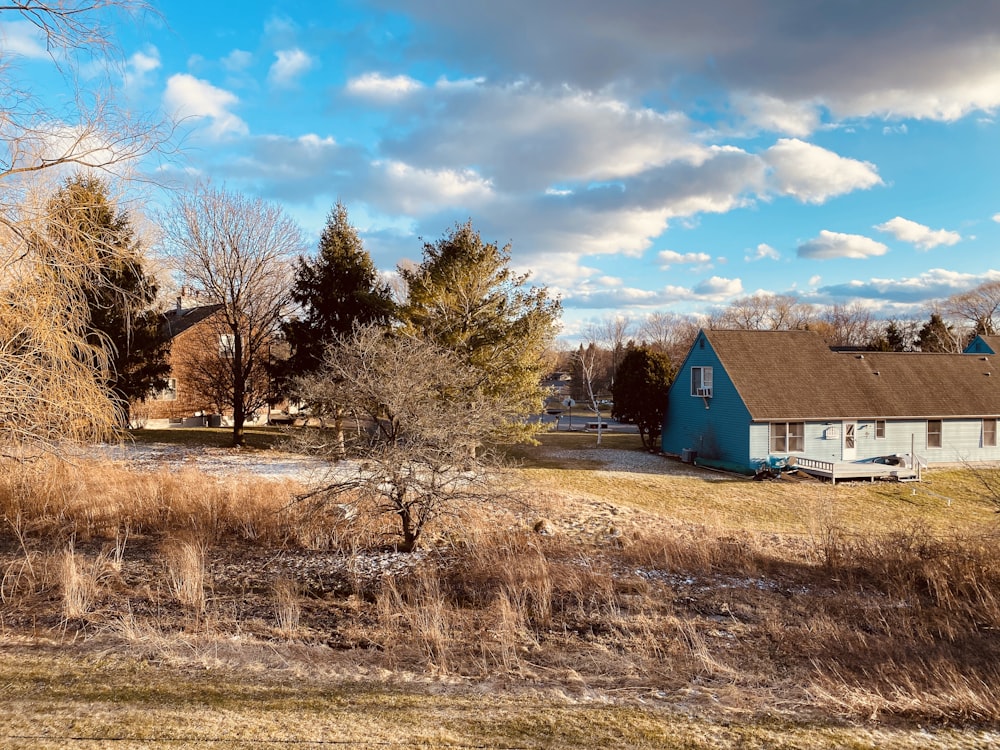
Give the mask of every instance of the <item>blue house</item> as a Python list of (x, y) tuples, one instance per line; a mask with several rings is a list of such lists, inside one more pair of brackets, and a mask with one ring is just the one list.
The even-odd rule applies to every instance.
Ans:
[(706, 465), (750, 473), (772, 458), (800, 457), (832, 462), (851, 462), (914, 451), (926, 464), (1000, 461), (997, 427), (1000, 416), (1000, 337), (977, 337), (966, 354), (834, 351), (815, 332), (806, 331), (701, 330), (670, 389), (662, 437), (663, 452)]
[(1000, 336), (986, 335), (976, 335), (965, 349), (965, 353), (970, 354), (996, 354), (1000, 353)]

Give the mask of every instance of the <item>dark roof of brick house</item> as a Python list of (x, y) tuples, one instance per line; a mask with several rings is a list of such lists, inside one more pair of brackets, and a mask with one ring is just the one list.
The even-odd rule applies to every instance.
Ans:
[(703, 331), (755, 421), (775, 420), (970, 417), (1000, 415), (1000, 370), (993, 356), (966, 354), (866, 352), (840, 352), (831, 350), (817, 333), (809, 331), (747, 331), (707, 330)]
[(164, 325), (171, 339), (175, 337), (208, 318), (224, 306), (220, 304), (215, 304), (190, 308), (178, 309), (171, 309), (164, 313)]

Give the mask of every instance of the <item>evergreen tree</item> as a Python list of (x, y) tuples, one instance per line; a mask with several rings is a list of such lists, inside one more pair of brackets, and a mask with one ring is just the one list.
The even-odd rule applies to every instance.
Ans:
[(955, 352), (959, 350), (952, 326), (948, 325), (937, 312), (931, 314), (929, 321), (920, 329), (915, 344), (920, 351), (927, 352)]
[(509, 269), (510, 247), (484, 242), (470, 222), (456, 226), (437, 243), (425, 243), (422, 263), (414, 269), (399, 269), (408, 289), (408, 298), (401, 315), (407, 332), (455, 352), (482, 374), (482, 387), (487, 396), (505, 399), (515, 413), (526, 414), (539, 411), (544, 394), (539, 383), (545, 368), (544, 354), (557, 329), (561, 309), (559, 301), (550, 298), (546, 287), (526, 287), (527, 275), (517, 275)]
[(868, 348), (873, 351), (894, 352), (904, 352), (909, 350), (909, 343), (906, 334), (897, 321), (891, 319), (885, 326), (884, 330), (875, 335), (868, 343)]
[(289, 377), (311, 374), (320, 368), (327, 347), (336, 340), (351, 333), (355, 325), (386, 324), (394, 317), (395, 307), (388, 285), (381, 280), (373, 263), (354, 227), (350, 224), (345, 206), (339, 201), (329, 215), (319, 241), (318, 253), (315, 259), (299, 258), (290, 295), (300, 311), (298, 315), (287, 320), (282, 326), (282, 332), (291, 349), (289, 359), (276, 367), (280, 388), (286, 391)]
[(106, 385), (119, 407), (126, 426), (129, 421), (131, 404), (164, 387), (169, 365), (166, 360), (170, 342), (162, 323), (162, 315), (154, 306), (157, 295), (156, 283), (144, 272), (142, 248), (136, 237), (131, 219), (126, 211), (117, 209), (109, 197), (107, 185), (97, 177), (79, 174), (67, 179), (51, 200), (47, 234), (56, 252), (82, 258), (80, 251), (70, 252), (73, 245), (84, 244), (89, 247), (85, 256), (93, 260), (83, 277), (83, 292), (89, 311), (90, 322), (88, 342), (107, 351), (111, 367)]
[(644, 347), (628, 349), (617, 369), (613, 390), (615, 415), (619, 418), (634, 422), (638, 426), (643, 445), (650, 450), (655, 449), (661, 432), (667, 403), (667, 393), (675, 373), (672, 364), (666, 355)]

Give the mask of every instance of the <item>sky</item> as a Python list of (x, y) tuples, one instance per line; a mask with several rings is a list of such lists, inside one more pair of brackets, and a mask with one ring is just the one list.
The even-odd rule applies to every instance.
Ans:
[[(403, 259), (419, 261), (423, 245), (469, 219), (487, 241), (511, 245), (511, 265), (562, 298), (567, 338), (617, 314), (638, 321), (652, 312), (707, 315), (737, 298), (758, 293), (791, 294), (816, 305), (863, 303), (881, 316), (922, 316), (934, 301), (1000, 277), (1000, 4), (991, 0), (698, 0), (539, 0), (480, 3), (463, 0), (352, 0), (220, 3), (160, 0), (157, 15), (115, 24), (114, 33), (127, 61), (117, 90), (133, 110), (178, 118), (178, 152), (143, 167), (164, 186), (204, 179), (281, 204), (301, 225), (312, 249), (333, 204), (342, 200), (377, 266), (388, 273)], [(42, 85), (51, 68), (28, 27), (0, 18), (4, 52), (22, 55), (21, 71)]]

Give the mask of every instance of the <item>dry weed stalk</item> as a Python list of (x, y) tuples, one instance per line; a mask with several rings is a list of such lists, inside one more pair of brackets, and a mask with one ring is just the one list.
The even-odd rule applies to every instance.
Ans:
[(285, 578), (280, 578), (273, 583), (273, 602), (275, 618), (279, 631), (287, 636), (291, 635), (298, 629), (301, 616), (301, 605), (299, 599), (299, 586), (295, 581)]
[(199, 617), (204, 613), (206, 605), (207, 568), (206, 564), (207, 544), (203, 539), (191, 538), (176, 538), (165, 544), (162, 552), (171, 591), (180, 604)]
[(380, 623), (386, 631), (387, 647), (405, 642), (407, 636), (413, 639), (429, 665), (441, 673), (448, 673), (453, 639), (453, 610), (442, 591), (439, 578), (435, 571), (423, 569), (400, 585), (392, 576), (385, 577), (376, 600), (376, 606)]
[(62, 603), (63, 617), (65, 621), (80, 620), (91, 612), (94, 602), (100, 592), (102, 583), (116, 570), (120, 570), (120, 566), (116, 569), (113, 557), (104, 552), (91, 559), (78, 553), (72, 541), (59, 557), (58, 568), (58, 577)]

